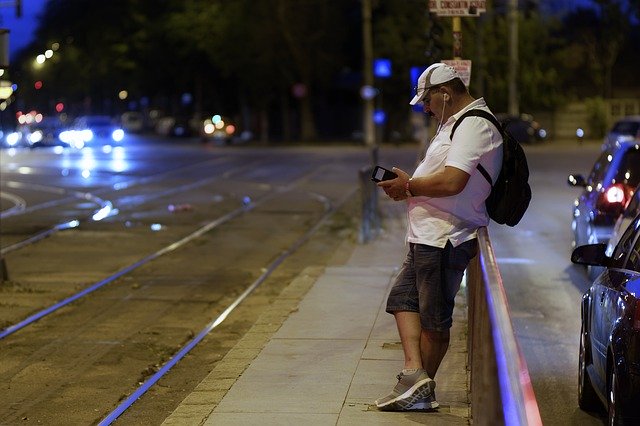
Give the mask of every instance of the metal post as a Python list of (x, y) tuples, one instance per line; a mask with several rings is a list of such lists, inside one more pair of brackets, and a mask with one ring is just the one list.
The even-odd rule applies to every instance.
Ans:
[(461, 19), (459, 16), (455, 16), (452, 18), (453, 40), (453, 59), (462, 59), (462, 40)]
[(508, 110), (509, 114), (513, 116), (519, 116), (519, 108), (517, 78), (519, 64), (518, 53), (518, 17), (517, 0), (509, 0), (508, 21), (509, 19), (509, 78), (508, 85), (509, 89)]
[[(363, 86), (373, 87), (374, 82), (373, 75), (373, 49), (371, 21), (372, 17), (372, 11), (371, 0), (362, 0), (363, 30)], [(374, 98), (364, 99), (364, 109), (363, 126), (364, 140), (366, 145), (370, 150), (372, 165), (375, 166), (377, 159), (377, 148), (375, 140), (375, 129), (373, 120), (374, 104)]]

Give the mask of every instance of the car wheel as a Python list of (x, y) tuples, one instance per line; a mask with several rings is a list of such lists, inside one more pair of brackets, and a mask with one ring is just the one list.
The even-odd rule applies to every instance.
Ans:
[(615, 368), (611, 365), (611, 370), (609, 374), (609, 379), (610, 387), (608, 393), (608, 424), (611, 426), (619, 426), (623, 424), (622, 418), (622, 414), (620, 408), (617, 403), (619, 393), (617, 375)]
[(590, 358), (587, 345), (588, 345), (585, 325), (583, 320), (580, 337), (579, 362), (579, 368), (578, 377), (579, 381), (578, 386), (578, 402), (580, 408), (586, 411), (593, 411), (599, 407), (600, 403), (587, 372), (587, 368)]

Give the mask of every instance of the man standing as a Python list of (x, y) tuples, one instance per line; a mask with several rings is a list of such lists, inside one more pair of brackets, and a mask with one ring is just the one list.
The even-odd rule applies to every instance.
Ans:
[(492, 188), (475, 166), (481, 163), (495, 182), (499, 172), (502, 159), (502, 138), (498, 129), (486, 119), (475, 116), (466, 117), (459, 125), (451, 139), (451, 131), (457, 119), (465, 112), (471, 109), (490, 111), (483, 98), (473, 99), (454, 68), (438, 62), (427, 68), (419, 77), (415, 96), (409, 104), (423, 103), (424, 112), (435, 117), (439, 123), (438, 129), (423, 158), (412, 176), (394, 167), (397, 178), (377, 183), (395, 201), (406, 200), (408, 211), (408, 253), (388, 297), (386, 311), (394, 315), (402, 344), (404, 355), (404, 365), (397, 384), (388, 396), (376, 400), (376, 405), (380, 410), (398, 411), (437, 408), (438, 404), (435, 397), (435, 375), (448, 348), (456, 294), (459, 290), (465, 268), (477, 252), (477, 228), (488, 225), (489, 220), (484, 203)]

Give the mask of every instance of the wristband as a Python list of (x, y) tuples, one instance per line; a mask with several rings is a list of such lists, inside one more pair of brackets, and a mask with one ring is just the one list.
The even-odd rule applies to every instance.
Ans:
[(408, 197), (412, 197), (414, 196), (410, 189), (410, 183), (411, 179), (409, 179), (405, 184), (405, 193)]

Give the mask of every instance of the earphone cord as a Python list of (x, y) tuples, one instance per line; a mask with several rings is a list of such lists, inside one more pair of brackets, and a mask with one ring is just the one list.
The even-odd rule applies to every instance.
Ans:
[(445, 109), (446, 102), (443, 101), (443, 106), (441, 114), (441, 116), (438, 128), (436, 132), (436, 133), (432, 139), (432, 141), (434, 137), (435, 138), (440, 131), (442, 127), (444, 111)]

